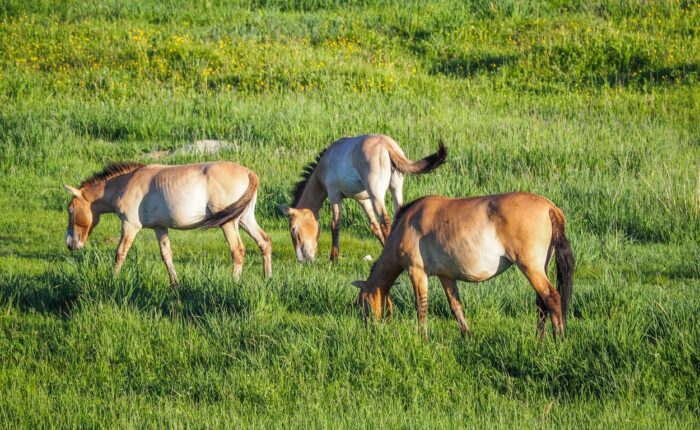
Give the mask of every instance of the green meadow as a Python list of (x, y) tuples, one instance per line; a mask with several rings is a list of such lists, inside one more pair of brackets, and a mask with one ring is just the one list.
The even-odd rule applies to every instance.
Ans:
[[(696, 1), (548, 1), (210, 0), (199, 2), (144, 0), (0, 0), (0, 428), (206, 427), (413, 428), (489, 427), (502, 428), (698, 428), (700, 421), (700, 4)], [(441, 138), (449, 148), (448, 163), (429, 175), (405, 179), (406, 201), (427, 194), (469, 196), (519, 190), (543, 194), (565, 210), (568, 234), (577, 260), (572, 307), (565, 342), (535, 340), (535, 292), (516, 269), (483, 284), (460, 284), (462, 303), (474, 338), (462, 339), (438, 281), (431, 280), (428, 343), (418, 335), (412, 287), (404, 274), (392, 290), (397, 314), (392, 322), (364, 324), (354, 302), (358, 291), (349, 282), (367, 277), (371, 264), (362, 257), (381, 253), (357, 202), (346, 201), (342, 220), (340, 261), (330, 264), (330, 218), (327, 204), (323, 211), (319, 260), (312, 264), (297, 264), (279, 204), (286, 204), (304, 166), (337, 137), (379, 132), (393, 137), (413, 160), (434, 152)], [(263, 279), (261, 254), (246, 235), (247, 254), (241, 282), (233, 282), (229, 251), (220, 230), (170, 231), (175, 266), (182, 281), (178, 292), (171, 290), (153, 232), (141, 231), (119, 276), (112, 274), (112, 263), (120, 232), (115, 216), (105, 216), (82, 251), (72, 254), (64, 246), (69, 196), (61, 184), (76, 185), (111, 161), (182, 163), (220, 159), (237, 161), (260, 174), (257, 221), (273, 238), (273, 278)], [(199, 155), (176, 151), (200, 139), (222, 139), (234, 144), (218, 154)]]

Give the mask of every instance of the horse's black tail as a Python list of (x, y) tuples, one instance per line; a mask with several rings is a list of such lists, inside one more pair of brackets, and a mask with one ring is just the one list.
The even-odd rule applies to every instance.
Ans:
[(555, 208), (550, 211), (550, 216), (552, 223), (552, 241), (551, 243), (555, 253), (557, 274), (557, 288), (560, 294), (564, 324), (566, 323), (567, 317), (569, 312), (573, 286), (572, 282), (575, 264), (575, 259), (570, 245), (565, 235), (565, 219), (561, 209)]
[(259, 180), (256, 174), (252, 172), (248, 172), (249, 182), (248, 187), (243, 195), (236, 201), (222, 210), (215, 213), (206, 218), (200, 227), (208, 228), (222, 225), (241, 216), (245, 211), (256, 196), (259, 184)]
[(396, 170), (402, 173), (421, 174), (430, 172), (444, 163), (447, 157), (447, 150), (441, 139), (438, 144), (439, 146), (437, 152), (417, 161), (412, 161), (408, 159), (391, 145), (387, 147), (392, 164)]

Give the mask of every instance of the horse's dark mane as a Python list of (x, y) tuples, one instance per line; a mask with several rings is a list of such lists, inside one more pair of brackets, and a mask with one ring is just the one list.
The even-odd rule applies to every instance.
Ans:
[(104, 182), (115, 177), (123, 175), (134, 171), (144, 166), (143, 164), (135, 162), (119, 162), (117, 163), (112, 163), (105, 167), (103, 171), (94, 174), (89, 178), (85, 180), (81, 183), (80, 188), (90, 187)]
[(328, 148), (327, 148), (318, 153), (314, 160), (305, 166), (302, 172), (302, 179), (295, 184), (293, 191), (293, 196), (292, 207), (296, 207), (302, 195), (304, 190), (317, 166), (320, 160), (323, 156)]

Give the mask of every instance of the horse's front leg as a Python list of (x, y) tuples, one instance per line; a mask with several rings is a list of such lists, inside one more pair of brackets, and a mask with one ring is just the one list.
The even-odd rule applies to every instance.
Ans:
[(141, 228), (134, 226), (128, 222), (124, 221), (122, 225), (122, 232), (119, 246), (118, 246), (115, 257), (114, 270), (115, 274), (119, 272), (124, 262), (130, 248), (136, 235)]
[(332, 215), (331, 225), (332, 237), (332, 248), (330, 256), (330, 260), (334, 261), (338, 258), (339, 254), (339, 241), (340, 223), (342, 204), (342, 200), (338, 199), (335, 201), (331, 201)]
[(422, 335), (424, 340), (428, 340), (428, 335), (426, 323), (426, 318), (428, 307), (428, 277), (426, 273), (422, 268), (414, 266), (408, 269), (409, 276), (413, 285), (418, 319), (418, 327), (419, 331)]
[(177, 277), (172, 260), (171, 248), (167, 228), (156, 228), (154, 230), (159, 243), (162, 260), (166, 266), (169, 275), (171, 286), (176, 287), (179, 285)]

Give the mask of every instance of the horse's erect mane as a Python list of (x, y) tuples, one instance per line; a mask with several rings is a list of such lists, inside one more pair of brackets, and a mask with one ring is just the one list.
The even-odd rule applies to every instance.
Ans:
[(318, 153), (314, 160), (305, 166), (302, 172), (302, 179), (295, 184), (293, 191), (293, 199), (291, 207), (296, 207), (301, 197), (306, 186), (317, 166), (320, 160), (323, 156), (328, 148), (327, 148)]
[(103, 171), (96, 173), (89, 178), (83, 181), (80, 186), (81, 189), (99, 184), (111, 179), (134, 171), (144, 166), (143, 164), (135, 162), (119, 162), (117, 163), (112, 163), (105, 167)]

